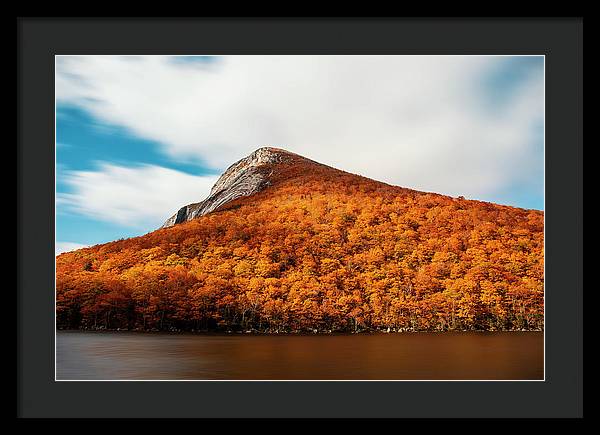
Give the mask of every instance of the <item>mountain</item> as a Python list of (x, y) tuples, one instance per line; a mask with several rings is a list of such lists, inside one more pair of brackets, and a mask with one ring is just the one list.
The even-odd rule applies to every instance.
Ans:
[(62, 328), (170, 330), (254, 330), (267, 332), (384, 330), (391, 331), (506, 330), (543, 330), (544, 274), (544, 212), (422, 192), (390, 185), (339, 170), (278, 148), (261, 148), (224, 171), (205, 200), (182, 208), (159, 229), (142, 236), (113, 242), (59, 255), (56, 260), (57, 327)]

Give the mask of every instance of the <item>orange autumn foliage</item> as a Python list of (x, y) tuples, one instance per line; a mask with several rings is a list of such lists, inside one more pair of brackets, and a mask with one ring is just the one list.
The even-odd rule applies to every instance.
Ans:
[(141, 236), (62, 254), (56, 260), (57, 325), (61, 328), (98, 328), (151, 329), (296, 331), (301, 330), (339, 331), (372, 330), (418, 331), (543, 329), (544, 247), (543, 212), (425, 193), (392, 186), (316, 164), (295, 162), (280, 170), (270, 187), (256, 194), (230, 202), (217, 211), (191, 221)]

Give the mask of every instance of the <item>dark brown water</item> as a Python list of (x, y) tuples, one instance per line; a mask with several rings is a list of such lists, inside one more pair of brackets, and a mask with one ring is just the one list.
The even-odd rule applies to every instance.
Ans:
[(212, 335), (112, 332), (84, 332), (58, 331), (57, 336), (57, 380), (251, 380), (461, 380), (487, 380), (491, 379), (534, 380), (543, 379), (543, 332), (493, 332), (365, 334), (347, 335)]

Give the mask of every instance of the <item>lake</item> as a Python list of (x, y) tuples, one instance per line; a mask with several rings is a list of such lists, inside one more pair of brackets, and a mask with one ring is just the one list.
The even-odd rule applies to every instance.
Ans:
[(478, 332), (305, 335), (200, 334), (184, 333), (99, 332), (57, 331), (57, 380), (329, 380), (541, 380), (544, 376), (543, 332)]

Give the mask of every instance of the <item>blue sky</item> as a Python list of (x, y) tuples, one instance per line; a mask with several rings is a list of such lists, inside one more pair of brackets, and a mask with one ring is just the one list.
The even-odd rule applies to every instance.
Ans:
[[(140, 138), (130, 134), (122, 127), (98, 122), (85, 111), (79, 108), (68, 105), (58, 105), (56, 116), (56, 162), (57, 166), (56, 189), (58, 195), (71, 193), (68, 174), (72, 171), (93, 171), (99, 168), (100, 162), (109, 162), (115, 165), (130, 167), (140, 167), (146, 164), (158, 165), (193, 175), (218, 175), (218, 171), (208, 168), (197, 159), (172, 159), (159, 152), (158, 144), (150, 140)], [(76, 241), (75, 244), (91, 245), (121, 238), (136, 236), (153, 229), (151, 225), (137, 225), (134, 221), (130, 226), (104, 219), (98, 219), (88, 214), (75, 212), (58, 204), (56, 224), (56, 241)], [(171, 210), (163, 210), (164, 215), (168, 214)]]
[(543, 210), (543, 132), (543, 57), (330, 56), (235, 56), (231, 57), (105, 56), (57, 57), (56, 92), (56, 175), (57, 205), (56, 228), (57, 252), (143, 234), (156, 228), (182, 205), (203, 199), (220, 173), (230, 164), (261, 146), (274, 144), (335, 167), (405, 187)]

